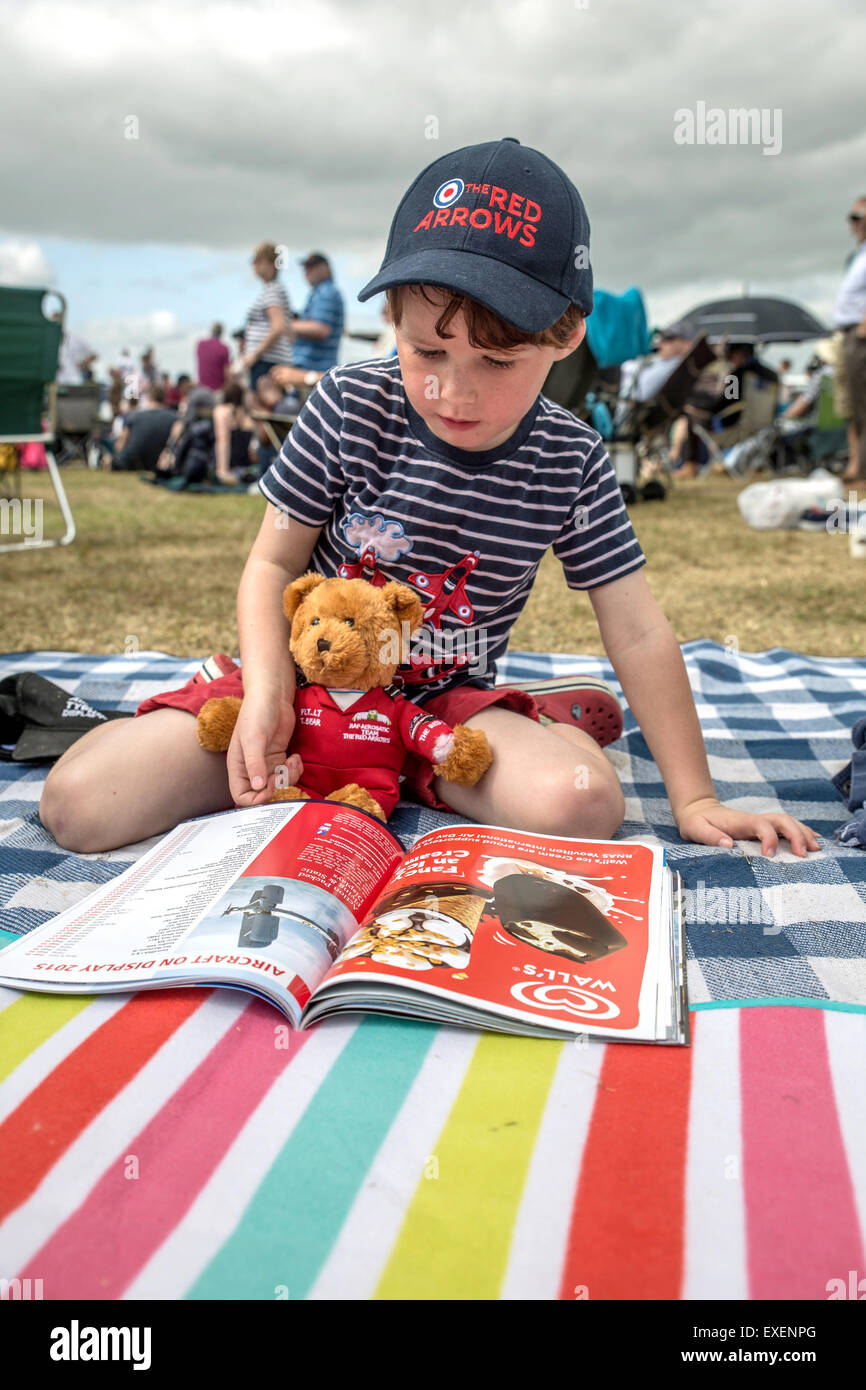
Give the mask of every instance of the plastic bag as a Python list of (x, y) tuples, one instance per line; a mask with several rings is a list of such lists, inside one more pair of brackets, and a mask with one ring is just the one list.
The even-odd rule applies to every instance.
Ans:
[(811, 508), (828, 509), (832, 503), (845, 499), (845, 489), (840, 479), (822, 468), (817, 468), (805, 479), (788, 479), (754, 483), (744, 489), (737, 497), (739, 511), (749, 526), (755, 529), (796, 529), (803, 512)]

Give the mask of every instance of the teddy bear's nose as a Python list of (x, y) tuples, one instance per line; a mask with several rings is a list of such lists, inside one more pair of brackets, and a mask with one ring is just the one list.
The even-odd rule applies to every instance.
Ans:
[(331, 650), (331, 642), (323, 638), (317, 640), (317, 651), (320, 653)]

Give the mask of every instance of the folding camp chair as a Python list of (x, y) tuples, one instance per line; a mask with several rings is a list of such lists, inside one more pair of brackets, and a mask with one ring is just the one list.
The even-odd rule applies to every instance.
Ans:
[[(36, 442), (44, 444), (50, 476), (67, 529), (61, 538), (33, 540), (23, 534), (20, 540), (0, 544), (0, 551), (42, 548), (71, 543), (75, 535), (75, 525), (51, 446), (56, 436), (57, 415), (55, 378), (62, 333), (62, 320), (66, 306), (62, 295), (53, 290), (0, 287), (0, 444), (17, 444)], [(2, 500), (2, 536), (12, 529), (24, 530), (19, 520), (29, 499), (21, 499), (20, 469), (15, 468), (10, 486), (16, 495)], [(61, 300), (62, 311), (60, 321), (47, 320), (41, 307), (48, 292)], [(43, 429), (44, 399), (47, 387), (48, 431)]]
[[(734, 477), (748, 477), (765, 467), (781, 473), (784, 450), (781, 445), (782, 430), (776, 419), (780, 388), (779, 383), (768, 381), (747, 370), (743, 375), (742, 399), (733, 402), (716, 417), (723, 424), (719, 431), (710, 431), (698, 422), (693, 422), (692, 429), (705, 446), (707, 459), (701, 470), (706, 471), (718, 462)], [(724, 426), (725, 416), (737, 411), (740, 415), (734, 426)]]
[(80, 385), (59, 385), (57, 389), (57, 416), (56, 427), (57, 461), (61, 466), (79, 458), (90, 465), (90, 453), (102, 428), (100, 417), (100, 387), (98, 383), (87, 382)]
[(608, 403), (619, 422), (614, 439), (609, 442), (608, 449), (618, 479), (626, 490), (651, 480), (658, 481), (671, 475), (669, 443), (670, 430), (675, 420), (683, 414), (685, 404), (703, 371), (715, 360), (715, 353), (702, 333), (692, 344), (688, 352), (655, 395), (646, 401), (613, 399)]
[(267, 440), (276, 451), (280, 453), (284, 441), (297, 419), (301, 409), (315, 388), (300, 385), (292, 388), (298, 397), (299, 402), (298, 411), (290, 415), (278, 415), (256, 410), (250, 411), (251, 418), (259, 425)]
[(272, 415), (265, 412), (251, 411), (251, 417), (260, 427), (268, 442), (278, 453), (281, 451), (283, 442), (297, 419), (297, 415)]

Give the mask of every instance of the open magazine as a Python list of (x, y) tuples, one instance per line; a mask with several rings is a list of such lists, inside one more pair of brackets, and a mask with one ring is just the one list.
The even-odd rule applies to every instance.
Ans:
[(358, 809), (327, 801), (302, 801), (242, 809), (183, 822), (116, 879), (0, 951), (0, 985), (47, 992), (80, 993), (200, 985), (230, 986), (257, 993), (281, 1010), (295, 1027), (304, 1028), (335, 1013), (375, 1011), (531, 1036), (569, 1039), (580, 1033), (634, 1041), (688, 1042), (681, 880), (666, 864), (663, 849), (636, 842), (574, 839), (513, 831), (490, 825), (451, 825), (420, 835), (409, 853), (379, 821)]

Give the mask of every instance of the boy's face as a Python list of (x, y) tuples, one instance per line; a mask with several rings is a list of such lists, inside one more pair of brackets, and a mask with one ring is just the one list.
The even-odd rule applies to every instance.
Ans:
[(570, 354), (584, 338), (586, 324), (582, 322), (562, 349), (528, 344), (507, 351), (471, 347), (462, 310), (451, 320), (447, 331), (454, 336), (440, 339), (434, 329), (449, 296), (428, 287), (427, 293), (436, 298), (435, 306), (413, 292), (403, 294), (401, 322), (395, 330), (403, 381), (409, 401), (437, 438), (464, 450), (487, 450), (505, 443), (536, 400), (552, 364)]

